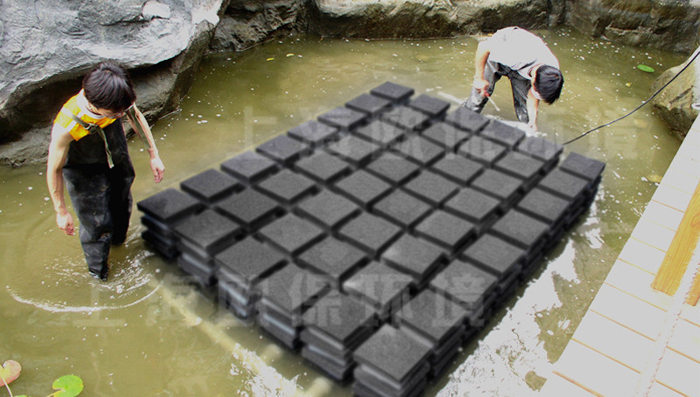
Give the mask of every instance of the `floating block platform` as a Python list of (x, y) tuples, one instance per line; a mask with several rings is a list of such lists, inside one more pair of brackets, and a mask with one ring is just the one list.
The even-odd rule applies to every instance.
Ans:
[(571, 152), (560, 162), (563, 146), (540, 137), (528, 137), (524, 132), (461, 107), (450, 112), (449, 103), (422, 93), (414, 98), (413, 88), (387, 82), (278, 136), (182, 182), (179, 189), (169, 188), (139, 202), (146, 242), (166, 259), (176, 264), (236, 316), (259, 325), (263, 331), (338, 382), (353, 382), (352, 389), (359, 396), (417, 396), (453, 362), (458, 349), (488, 321), (490, 316), (538, 266), (540, 261), (593, 202), (606, 164)]

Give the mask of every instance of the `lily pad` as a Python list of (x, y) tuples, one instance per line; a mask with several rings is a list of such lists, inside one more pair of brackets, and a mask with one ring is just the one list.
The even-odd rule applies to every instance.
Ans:
[(640, 70), (648, 73), (652, 73), (656, 70), (652, 67), (642, 64), (638, 64), (637, 67)]
[(60, 397), (74, 397), (79, 395), (82, 391), (84, 387), (83, 382), (81, 378), (75, 375), (66, 375), (57, 379), (53, 382), (52, 387), (58, 391), (52, 394), (51, 396)]
[(0, 387), (4, 386), (11, 383), (19, 377), (21, 370), (21, 365), (17, 362), (13, 360), (6, 360), (0, 368)]

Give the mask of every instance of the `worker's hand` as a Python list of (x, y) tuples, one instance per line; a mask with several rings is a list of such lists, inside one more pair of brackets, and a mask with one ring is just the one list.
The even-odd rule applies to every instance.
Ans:
[(150, 165), (154, 178), (155, 183), (159, 183), (163, 178), (165, 168), (163, 163), (159, 156), (155, 155), (150, 161)]
[(58, 227), (65, 232), (66, 235), (74, 235), (75, 233), (74, 224), (73, 219), (70, 213), (66, 211), (65, 213), (58, 212), (56, 216), (56, 222)]
[(537, 122), (531, 121), (526, 125), (533, 131), (537, 131), (537, 127), (536, 123)]
[(490, 95), (488, 91), (490, 84), (487, 80), (475, 77), (473, 85), (476, 89), (480, 91), (481, 95), (484, 97), (490, 97)]

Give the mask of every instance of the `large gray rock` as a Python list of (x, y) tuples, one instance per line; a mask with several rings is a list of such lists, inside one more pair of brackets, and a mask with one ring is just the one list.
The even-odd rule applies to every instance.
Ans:
[[(700, 102), (700, 60), (696, 59), (692, 65), (691, 65), (659, 94), (652, 102), (656, 112), (669, 126), (679, 137), (684, 138), (694, 121), (698, 116), (698, 110), (692, 105)], [(652, 91), (656, 91), (670, 80), (692, 59), (692, 56), (682, 64), (665, 71), (655, 82), (651, 89)], [(696, 51), (700, 51), (700, 47)]]
[(698, 32), (700, 25), (700, 8), (697, 1), (681, 0), (566, 0), (567, 16), (567, 23), (578, 30), (589, 34), (593, 37), (603, 37), (615, 42), (636, 46), (644, 46), (680, 52), (690, 53), (698, 44), (699, 39)]
[[(86, 71), (99, 62), (108, 59), (115, 60), (129, 69), (135, 80), (139, 104), (151, 120), (172, 108), (189, 87), (196, 64), (204, 53), (219, 19), (218, 14), (225, 0), (152, 0), (92, 1), (0, 0), (0, 144), (14, 142), (5, 152), (19, 152), (31, 159), (42, 159), (47, 145), (40, 145), (35, 153), (28, 150), (40, 141), (48, 142), (48, 129), (52, 119), (63, 102), (80, 88), (80, 80)], [(10, 159), (4, 152), (0, 157), (0, 162), (23, 162), (21, 158)]]

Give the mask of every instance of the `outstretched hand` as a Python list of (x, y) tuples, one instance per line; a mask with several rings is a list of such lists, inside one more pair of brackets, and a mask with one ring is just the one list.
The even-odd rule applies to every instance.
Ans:
[(480, 91), (481, 95), (484, 97), (490, 97), (490, 95), (488, 91), (490, 84), (487, 80), (483, 79), (475, 78), (474, 83), (473, 82), (474, 88), (475, 88)]
[(150, 160), (150, 165), (154, 178), (155, 183), (158, 183), (162, 181), (165, 169), (164, 165), (162, 161), (159, 156), (156, 156)]
[(56, 216), (56, 221), (57, 225), (61, 230), (65, 232), (66, 235), (74, 235), (75, 231), (73, 218), (69, 212), (65, 212), (65, 214), (57, 213)]

